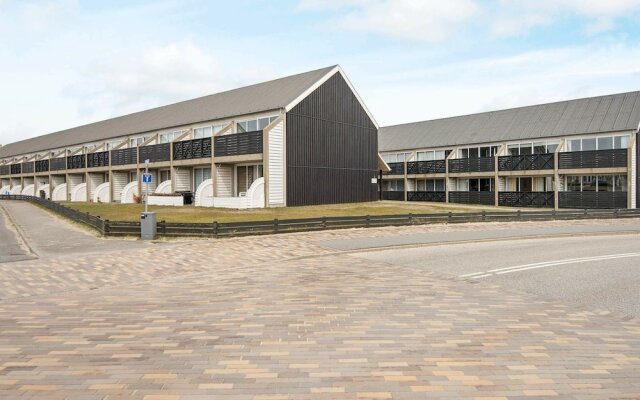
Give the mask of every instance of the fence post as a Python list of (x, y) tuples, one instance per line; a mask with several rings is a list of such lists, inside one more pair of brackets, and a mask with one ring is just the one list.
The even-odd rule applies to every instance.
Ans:
[(482, 210), (482, 220), (485, 221), (486, 219), (486, 210)]
[(448, 222), (450, 223), (452, 219), (452, 212), (450, 212), (452, 211), (448, 212)]
[(366, 227), (369, 227), (370, 225), (370, 217), (368, 214), (366, 217)]
[(327, 228), (327, 221), (326, 217), (323, 216), (322, 219), (322, 228), (325, 229)]
[(218, 222), (216, 221), (215, 220), (213, 224), (214, 228), (214, 237), (217, 238), (218, 238)]
[(109, 220), (105, 220), (104, 222), (103, 220), (103, 234), (104, 236), (108, 236), (110, 232), (110, 222)]
[(519, 208), (517, 211), (517, 219), (521, 219), (521, 211)]
[(409, 224), (413, 224), (413, 215), (414, 214), (410, 213), (408, 215)]
[(279, 232), (279, 225), (278, 225), (279, 223), (277, 218), (273, 220), (274, 230), (274, 232)]

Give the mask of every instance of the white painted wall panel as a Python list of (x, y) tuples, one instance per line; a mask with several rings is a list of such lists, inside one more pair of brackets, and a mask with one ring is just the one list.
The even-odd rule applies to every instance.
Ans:
[(124, 188), (127, 184), (129, 180), (129, 172), (113, 172), (111, 176), (111, 180), (113, 201), (120, 202), (122, 194)]
[(269, 131), (268, 136), (268, 200), (267, 202), (269, 207), (285, 206), (285, 164), (284, 141), (284, 121), (281, 121)]
[(98, 173), (89, 173), (88, 178), (88, 191), (89, 199), (93, 199), (96, 190), (100, 185), (104, 183), (104, 174), (102, 173), (96, 174)]
[(65, 178), (66, 179), (64, 175), (53, 175), (51, 178), (51, 183), (53, 188), (65, 183), (66, 182)]
[(635, 141), (632, 150), (632, 159), (631, 182), (631, 204), (628, 206), (631, 208), (636, 208), (638, 199), (637, 198), (637, 173), (638, 175), (637, 166), (638, 162), (637, 157), (637, 149), (638, 143)]
[(229, 197), (233, 196), (233, 167), (230, 165), (217, 166), (216, 187), (216, 197)]
[(191, 168), (175, 168), (175, 177), (172, 179), (175, 179), (175, 192), (186, 191), (191, 191)]

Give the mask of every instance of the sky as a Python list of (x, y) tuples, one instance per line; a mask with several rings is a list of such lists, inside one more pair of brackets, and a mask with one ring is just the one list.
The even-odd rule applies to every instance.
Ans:
[(339, 63), (381, 126), (575, 98), (640, 90), (640, 0), (235, 0), (231, 1), (177, 0), (0, 0), (0, 145), (125, 114)]

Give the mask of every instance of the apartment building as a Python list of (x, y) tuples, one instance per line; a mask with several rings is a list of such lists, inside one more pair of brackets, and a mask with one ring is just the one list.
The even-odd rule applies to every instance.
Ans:
[[(377, 125), (340, 66), (325, 68), (86, 125), (5, 145), (0, 148), (0, 193), (43, 196), (56, 201), (76, 201), (134, 203), (148, 193), (150, 204), (175, 205), (192, 204), (211, 207), (252, 208), (371, 201), (378, 199), (377, 177), (381, 162), (377, 152)], [(147, 168), (153, 179), (148, 186), (142, 183), (141, 175)]]
[(379, 129), (379, 150), (391, 170), (382, 174), (381, 198), (391, 200), (440, 202), (520, 207), (561, 208), (636, 208), (638, 195), (638, 134), (640, 127), (640, 91), (566, 101), (386, 127)]

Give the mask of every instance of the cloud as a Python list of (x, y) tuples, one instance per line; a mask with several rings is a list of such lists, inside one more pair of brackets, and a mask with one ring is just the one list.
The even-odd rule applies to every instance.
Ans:
[(190, 41), (181, 41), (163, 46), (151, 48), (138, 56), (134, 56), (109, 64), (92, 65), (84, 70), (83, 76), (78, 82), (68, 86), (65, 93), (80, 105), (80, 114), (86, 117), (107, 117), (141, 110), (213, 93), (225, 89), (239, 81), (244, 84), (249, 80), (259, 80), (269, 73), (267, 69), (244, 69), (235, 70), (233, 79), (228, 78), (230, 71), (208, 52)]
[(499, 37), (506, 37), (524, 34), (535, 28), (553, 24), (568, 16), (575, 16), (580, 19), (586, 33), (592, 35), (614, 28), (617, 20), (640, 13), (640, 0), (492, 0), (488, 1), (472, 0), (324, 0), (301, 0), (297, 8), (304, 12), (328, 12), (331, 16), (330, 23), (334, 28), (368, 32), (415, 41), (437, 42), (446, 40), (459, 31), (475, 27)]
[(331, 23), (343, 30), (364, 31), (373, 32), (404, 39), (432, 42), (440, 41), (447, 38), (456, 32), (457, 28), (470, 20), (477, 12), (479, 8), (473, 0), (449, 0), (445, 1), (421, 0), (358, 0), (336, 1), (303, 0), (299, 5), (300, 10), (318, 11), (320, 10), (339, 11), (341, 15), (334, 18)]

